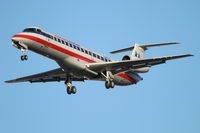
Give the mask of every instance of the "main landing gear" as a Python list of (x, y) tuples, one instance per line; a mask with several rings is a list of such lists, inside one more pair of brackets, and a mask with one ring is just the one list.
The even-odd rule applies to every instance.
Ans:
[(113, 80), (114, 78), (113, 74), (109, 71), (108, 72), (107, 70), (106, 75), (102, 73), (102, 74), (106, 79), (105, 84), (105, 86), (108, 90), (110, 88), (114, 88), (115, 86), (115, 84)]
[(67, 76), (66, 79), (65, 84), (67, 88), (66, 89), (66, 90), (69, 95), (74, 94), (76, 94), (76, 87), (74, 86), (72, 86), (72, 80), (70, 76)]
[(112, 88), (116, 87), (115, 86), (114, 82), (111, 80), (106, 80), (105, 85), (105, 86), (107, 89)]

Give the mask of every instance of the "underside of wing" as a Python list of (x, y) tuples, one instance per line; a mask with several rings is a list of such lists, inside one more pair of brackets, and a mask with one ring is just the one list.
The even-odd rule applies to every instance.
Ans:
[[(11, 80), (5, 81), (6, 83), (10, 83), (25, 82), (32, 82), (30, 83), (37, 82), (48, 82), (61, 81), (65, 81), (66, 77), (66, 73), (60, 68), (59, 68), (57, 69), (56, 69), (45, 72), (37, 74), (24, 77)], [(75, 81), (83, 81), (84, 79), (73, 78), (72, 76), (72, 80)]]
[(180, 58), (191, 56), (194, 56), (190, 54), (184, 54), (182, 55), (168, 56), (152, 58), (136, 60), (119, 61), (112, 62), (100, 63), (93, 63), (87, 64), (87, 67), (91, 70), (98, 72), (109, 71), (113, 71), (113, 70), (117, 71), (115, 73), (129, 70), (134, 69), (146, 67), (150, 67), (156, 65), (164, 63), (168, 60), (170, 60)]

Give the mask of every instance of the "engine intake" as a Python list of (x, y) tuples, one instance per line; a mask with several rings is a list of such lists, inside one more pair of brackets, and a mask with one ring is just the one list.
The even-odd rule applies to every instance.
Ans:
[(122, 60), (133, 60), (135, 57), (131, 55), (126, 55), (122, 57)]
[(130, 60), (130, 57), (128, 55), (124, 55), (126, 56), (123, 56), (122, 60)]

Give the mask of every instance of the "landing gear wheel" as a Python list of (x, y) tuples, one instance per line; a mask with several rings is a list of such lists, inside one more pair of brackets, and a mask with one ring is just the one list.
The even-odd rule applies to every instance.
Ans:
[(112, 81), (111, 80), (110, 87), (112, 88), (116, 87), (115, 86), (114, 82)]
[(74, 86), (72, 86), (71, 91), (73, 94), (76, 94), (76, 87)]
[(72, 92), (72, 88), (71, 87), (67, 87), (67, 92), (70, 96)]
[(26, 55), (22, 55), (21, 58), (22, 61), (27, 60), (28, 60), (28, 56)]
[(68, 85), (67, 90), (67, 92), (70, 96), (72, 94), (76, 94), (76, 87), (75, 86), (69, 87)]
[(21, 56), (21, 60), (24, 61), (24, 56)]
[(67, 88), (66, 90), (69, 95), (74, 94), (76, 94), (76, 87), (74, 86), (72, 86), (72, 80), (71, 76), (66, 76), (66, 79), (65, 84)]
[(105, 86), (108, 90), (110, 87), (110, 83), (111, 85), (110, 81), (107, 80), (105, 83)]
[(28, 60), (28, 56), (26, 55), (24, 55), (24, 59), (27, 60)]

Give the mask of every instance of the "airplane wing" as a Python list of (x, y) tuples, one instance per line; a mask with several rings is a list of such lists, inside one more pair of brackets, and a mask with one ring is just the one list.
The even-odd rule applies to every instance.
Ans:
[(117, 74), (119, 72), (127, 71), (133, 69), (146, 67), (150, 67), (156, 65), (164, 63), (168, 60), (170, 60), (180, 58), (191, 56), (194, 56), (190, 54), (184, 54), (182, 55), (168, 56), (152, 58), (136, 60), (132, 60), (118, 61), (113, 62), (99, 63), (91, 63), (86, 65), (89, 69), (95, 71), (95, 72), (112, 71), (116, 71), (113, 73)]
[[(89, 69), (94, 71), (96, 72), (111, 71), (115, 70), (115, 74), (133, 69), (145, 67), (149, 67), (160, 64), (164, 63), (168, 60), (169, 60), (186, 57), (190, 56), (194, 56), (190, 54), (183, 54), (185, 55), (168, 56), (153, 58), (134, 60), (118, 61), (112, 62), (98, 63), (94, 63), (86, 64), (86, 65)], [(32, 82), (30, 83), (37, 82), (46, 82), (61, 81), (65, 81), (66, 77), (66, 73), (60, 68), (59, 68), (45, 72), (37, 74), (24, 77), (6, 81), (4, 82), (8, 83), (27, 82)], [(78, 78), (72, 77), (72, 81), (84, 81), (84, 79), (82, 78)]]
[[(65, 81), (66, 77), (66, 73), (60, 68), (59, 68), (45, 72), (37, 74), (24, 77), (11, 80), (5, 81), (7, 83), (13, 83), (22, 82), (26, 82), (28, 81), (32, 83), (35, 82), (46, 82), (61, 81)], [(72, 77), (72, 80), (75, 81), (84, 81), (84, 79), (80, 79)]]

